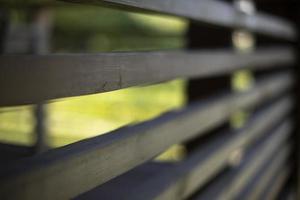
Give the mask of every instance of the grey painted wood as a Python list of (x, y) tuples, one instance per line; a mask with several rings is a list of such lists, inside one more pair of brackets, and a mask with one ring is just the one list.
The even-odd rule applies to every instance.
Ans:
[[(243, 143), (241, 138), (237, 138), (234, 142), (227, 146), (227, 148), (223, 148), (219, 153), (212, 156), (209, 154), (198, 154), (194, 156), (198, 158), (198, 164), (195, 158), (187, 163), (185, 167), (179, 168), (180, 173), (185, 172), (186, 174), (175, 181), (170, 181), (168, 188), (158, 195), (155, 199), (168, 199), (173, 200), (178, 199), (186, 199), (204, 185), (208, 181), (224, 168), (228, 163), (228, 159), (230, 155), (234, 150), (238, 148), (243, 147)], [(254, 160), (255, 166), (251, 166), (252, 171), (247, 174), (239, 174), (246, 177), (241, 178), (235, 186), (235, 190), (239, 190), (242, 185), (242, 180), (250, 177), (254, 173), (253, 171), (257, 169), (256, 162), (259, 162)], [(282, 134), (283, 129), (285, 133), (290, 130), (290, 125), (285, 123), (285, 124), (279, 128)], [(205, 163), (199, 161), (201, 157), (199, 156), (206, 157), (210, 156)], [(272, 144), (269, 143), (266, 148), (271, 148)], [(260, 162), (267, 157), (262, 157)], [(223, 199), (233, 199), (229, 197)], [(227, 192), (222, 194), (226, 196)], [(272, 142), (276, 145), (275, 141)], [(222, 142), (218, 145), (221, 146)], [(248, 141), (249, 146), (250, 141)], [(274, 151), (274, 148), (271, 150)]]
[(284, 124), (272, 133), (273, 140), (270, 140), (270, 138), (266, 138), (265, 142), (260, 142), (249, 151), (247, 156), (245, 160), (237, 169), (233, 169), (220, 177), (216, 180), (205, 190), (197, 195), (192, 199), (203, 200), (209, 197), (213, 199), (237, 199), (239, 194), (249, 183), (258, 170), (262, 168), (266, 163), (270, 162), (270, 159), (275, 156), (278, 157), (282, 154), (287, 157), (290, 151), (290, 145), (287, 141), (290, 135), (292, 129), (291, 124)]
[[(280, 100), (254, 115), (245, 128), (237, 131), (220, 133), (216, 137), (212, 138), (200, 147), (185, 161), (174, 166), (165, 171), (161, 171), (147, 179), (138, 180), (132, 183), (132, 179), (139, 176), (139, 170), (135, 172), (129, 172), (130, 175), (123, 175), (76, 198), (77, 200), (90, 199), (96, 199), (100, 197), (106, 197), (103, 199), (116, 200), (121, 198), (124, 200), (137, 200), (141, 199), (148, 200), (157, 198), (160, 199), (184, 199), (193, 193), (228, 165), (228, 159), (231, 153), (238, 148), (246, 148), (259, 138), (267, 134), (270, 129), (277, 126), (290, 112), (291, 108), (291, 102), (287, 97)], [(110, 192), (114, 189), (114, 193)]]
[[(31, 39), (30, 41), (31, 53), (39, 55), (49, 53), (50, 49), (50, 39), (52, 31), (52, 16), (51, 11), (47, 8), (39, 8), (30, 13), (32, 20), (30, 25), (31, 29)], [(33, 109), (33, 114), (35, 118), (35, 122), (34, 133), (36, 137), (34, 147), (36, 153), (40, 153), (49, 149), (48, 142), (46, 121), (47, 121), (47, 108), (44, 102), (38, 102)]]
[(296, 34), (295, 27), (289, 22), (274, 16), (258, 13), (250, 16), (242, 15), (237, 9), (232, 6), (232, 4), (221, 1), (213, 0), (187, 0), (183, 1), (179, 0), (163, 0), (165, 1), (157, 0), (125, 0), (127, 1), (119, 0), (64, 0), (67, 1), (81, 3), (97, 4), (102, 5), (115, 6), (120, 8), (140, 10), (145, 10), (185, 17), (191, 19), (207, 24), (224, 27), (237, 28), (245, 28), (255, 32), (276, 37), (292, 40), (296, 39)]
[[(226, 152), (228, 153), (227, 154), (219, 155), (220, 157), (215, 160), (212, 159), (211, 162), (204, 165), (199, 166), (190, 172), (189, 173), (187, 177), (182, 178), (181, 183), (182, 186), (184, 181), (185, 182), (184, 186), (177, 191), (183, 191), (182, 195), (185, 199), (191, 195), (196, 192), (199, 188), (203, 187), (205, 183), (213, 177), (217, 175), (217, 173), (221, 171), (228, 162), (230, 154), (235, 150), (242, 147), (246, 149), (247, 146), (251, 144), (251, 139), (254, 139), (252, 138), (247, 138), (243, 140), (246, 140), (242, 142), (243, 138), (238, 138), (235, 142), (231, 148), (225, 149), (223, 150), (230, 150)], [(286, 126), (286, 131), (290, 129), (289, 125), (285, 124), (284, 123), (283, 127)], [(211, 175), (209, 178), (205, 179), (205, 174), (208, 174), (207, 173)], [(260, 134), (261, 135), (263, 134), (260, 132), (256, 132), (256, 136)], [(218, 166), (219, 164), (219, 170), (215, 170), (214, 168)], [(254, 172), (248, 176), (247, 179), (249, 179), (251, 175), (252, 176)], [(160, 197), (159, 199), (166, 199), (163, 195), (162, 198)], [(238, 183), (239, 187), (243, 184), (242, 183)], [(204, 181), (202, 182), (199, 180), (203, 179)], [(240, 191), (240, 188), (236, 189)], [(208, 173), (211, 171), (213, 173)], [(170, 200), (173, 198), (169, 198)], [(223, 157), (224, 155), (225, 159)], [(257, 170), (257, 168), (254, 169)], [(176, 195), (175, 192), (174, 195)]]
[[(49, 51), (50, 29), (50, 17), (49, 10), (41, 8), (36, 8), (32, 12), (24, 14), (29, 21), (25, 23), (15, 23), (14, 18), (12, 14), (9, 15), (10, 18), (7, 31), (6, 38), (4, 38), (5, 43), (4, 50), (3, 54), (31, 54), (29, 53), (38, 54), (44, 54)], [(32, 113), (35, 123), (34, 129), (33, 131), (35, 143), (34, 145), (37, 153), (45, 150), (48, 148), (46, 140), (46, 132), (45, 121), (46, 112), (41, 102), (36, 102), (39, 103), (32, 108)], [(23, 86), (20, 86), (21, 91)]]
[[(195, 152), (186, 162), (181, 165), (179, 165), (177, 169), (168, 173), (162, 174), (154, 180), (153, 179), (147, 182), (142, 189), (137, 191), (134, 195), (128, 196), (128, 198), (124, 197), (124, 199), (132, 199), (136, 200), (141, 199), (151, 199), (174, 200), (187, 199), (192, 194), (202, 187), (207, 181), (215, 176), (220, 170), (226, 166), (226, 162), (230, 153), (236, 148), (239, 147), (229, 142), (225, 139), (229, 136), (224, 134), (224, 138), (218, 138), (223, 140), (223, 144), (220, 140), (215, 142), (208, 148), (203, 151)], [(258, 149), (254, 149), (255, 153), (255, 156), (251, 156), (251, 162), (248, 163), (247, 167), (243, 167), (243, 170), (239, 174), (235, 176), (235, 183), (232, 187), (238, 191), (239, 187), (244, 185), (245, 183), (258, 168), (272, 155), (276, 152), (276, 148), (281, 148), (288, 135), (287, 133), (291, 130), (290, 124), (284, 123), (275, 134), (273, 138), (267, 138), (268, 142), (265, 142), (258, 146)], [(155, 188), (156, 192), (149, 192), (150, 188)], [(222, 194), (227, 194), (228, 190), (224, 190)], [(225, 142), (226, 149), (222, 147)], [(219, 196), (219, 199), (223, 199), (223, 196)], [(235, 199), (231, 197), (227, 199)], [(210, 197), (205, 199), (211, 199)], [(229, 138), (229, 140), (233, 138)]]
[[(125, 127), (108, 134), (89, 139), (47, 152), (13, 165), (5, 166), (0, 166), (0, 192), (2, 196), (11, 199), (64, 199), (73, 197), (113, 178), (141, 164), (157, 155), (172, 145), (188, 140), (205, 133), (212, 128), (225, 122), (228, 118), (235, 110), (246, 107), (254, 107), (275, 97), (281, 95), (288, 90), (292, 83), (291, 75), (282, 73), (263, 79), (257, 86), (247, 93), (240, 94), (227, 94), (223, 96), (217, 96), (186, 108), (184, 110), (171, 112), (164, 115), (153, 120), (133, 126)], [(81, 183), (79, 184), (69, 184), (71, 183)]]
[(287, 149), (281, 149), (279, 153), (276, 155), (274, 160), (266, 164), (269, 165), (264, 169), (262, 173), (257, 174), (254, 179), (255, 179), (251, 186), (247, 185), (245, 188), (249, 189), (245, 192), (241, 192), (237, 198), (238, 199), (246, 199), (251, 200), (256, 199), (260, 199), (259, 197), (262, 195), (263, 191), (267, 189), (270, 185), (271, 181), (278, 175), (276, 174), (280, 174), (282, 170), (286, 170), (285, 167), (289, 157), (290, 157), (290, 152), (287, 151)]
[[(256, 172), (259, 167), (263, 165), (263, 163), (265, 163), (275, 150), (275, 153), (278, 148), (282, 148), (284, 151), (284, 147), (283, 145), (289, 136), (292, 129), (291, 130), (291, 126), (290, 129), (284, 130), (285, 134), (284, 136), (280, 135), (277, 141), (268, 141), (265, 145), (264, 143), (264, 148), (269, 150), (265, 150), (268, 152), (266, 157), (262, 157), (255, 155), (255, 158), (253, 159), (253, 163), (245, 168), (242, 173), (240, 173), (236, 176), (239, 178), (235, 178), (233, 182), (230, 187), (228, 187), (220, 198), (231, 199), (233, 200), (237, 196), (239, 191), (251, 180), (251, 178)], [(288, 149), (289, 148), (287, 144), (286, 144)]]
[(74, 200), (97, 200), (101, 197), (101, 200), (133, 200), (137, 199), (137, 196), (144, 200), (153, 199), (153, 194), (166, 182), (160, 182), (155, 185), (153, 180), (158, 178), (162, 176), (166, 173), (168, 174), (170, 170), (172, 171), (176, 167), (177, 163), (161, 162), (155, 162), (151, 161), (139, 166), (132, 170), (102, 185), (97, 187), (90, 191), (76, 197)]
[(284, 185), (288, 178), (291, 173), (291, 170), (288, 164), (280, 170), (277, 174), (274, 174), (274, 176), (268, 183), (268, 187), (266, 187), (264, 192), (263, 193), (259, 198), (259, 199), (264, 200), (275, 200), (278, 195), (283, 188)]
[(256, 51), (255, 53), (247, 55), (241, 55), (231, 50), (215, 50), (167, 52), (114, 53), (93, 54), (49, 55), (32, 55), (18, 56), (14, 55), (0, 56), (0, 106), (36, 103), (50, 99), (106, 92), (128, 87), (156, 83), (171, 80), (177, 78), (209, 77), (232, 72), (238, 69), (254, 66), (250, 68), (256, 70), (286, 66), (292, 64), (295, 60), (292, 49), (287, 47), (275, 47), (273, 48), (263, 48)]

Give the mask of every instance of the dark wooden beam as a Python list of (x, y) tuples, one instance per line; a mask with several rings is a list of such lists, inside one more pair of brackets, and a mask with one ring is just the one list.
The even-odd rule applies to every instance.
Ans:
[[(31, 35), (30, 39), (31, 53), (38, 55), (48, 54), (51, 50), (50, 40), (52, 31), (52, 14), (50, 9), (46, 8), (33, 9), (32, 12), (28, 13), (30, 16), (30, 20), (29, 25), (31, 29)], [(34, 130), (36, 138), (35, 139), (35, 144), (34, 148), (36, 153), (40, 153), (49, 149), (47, 127), (46, 120), (47, 122), (47, 106), (44, 102), (40, 101), (33, 107), (34, 111), (33, 113), (35, 117), (36, 122), (35, 123), (35, 128)]]
[[(204, 28), (194, 21), (190, 21), (188, 31), (186, 36), (187, 44), (187, 49), (192, 50), (204, 48), (209, 48), (213, 49), (215, 48), (224, 47), (231, 48), (231, 31), (222, 28), (214, 27)], [(231, 91), (231, 73), (225, 74), (219, 74), (213, 77), (199, 77), (188, 79), (186, 91), (187, 105), (202, 99), (209, 98), (215, 94), (221, 91)], [(185, 145), (188, 152), (192, 151), (205, 142), (206, 138), (200, 137), (187, 142)], [(214, 130), (211, 134), (219, 132), (220, 130), (224, 130), (228, 129), (227, 123), (221, 125)]]
[[(135, 86), (157, 83), (177, 78), (200, 77), (198, 78), (217, 76), (223, 74), (228, 74), (235, 70), (245, 68), (252, 66), (256, 69), (260, 69), (278, 67), (294, 62), (293, 52), (288, 48), (280, 47), (278, 48), (270, 48), (258, 50), (255, 53), (247, 55), (240, 55), (229, 49), (219, 50), (186, 51), (164, 52), (116, 53), (88, 54), (50, 55), (14, 55), (0, 56), (0, 94), (1, 92), (0, 105), (3, 106), (38, 103), (44, 100), (105, 92)], [(209, 87), (209, 83), (205, 84)]]

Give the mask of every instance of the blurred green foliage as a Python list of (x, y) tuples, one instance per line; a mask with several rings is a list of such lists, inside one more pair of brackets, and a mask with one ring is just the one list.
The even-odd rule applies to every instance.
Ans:
[(183, 105), (185, 100), (184, 95), (184, 82), (180, 80), (151, 86), (139, 87), (110, 92), (107, 93), (74, 98), (55, 102), (48, 105), (49, 114), (49, 132), (53, 139), (52, 143), (54, 146), (67, 144), (86, 137), (92, 137), (115, 129), (124, 125), (136, 123), (155, 117), (166, 111), (179, 108)]
[(184, 36), (187, 25), (186, 21), (178, 18), (163, 16), (132, 13), (116, 10), (99, 7), (81, 6), (74, 5), (67, 7), (60, 7), (54, 10), (54, 35), (55, 35), (53, 43), (56, 51), (63, 52), (68, 51), (78, 52), (121, 51), (150, 50), (159, 49), (171, 49), (184, 47), (185, 43)]
[[(52, 52), (59, 53), (89, 53), (123, 51), (141, 51), (175, 49), (183, 48), (186, 42), (184, 37), (188, 22), (178, 18), (157, 15), (139, 14), (98, 7), (71, 5), (67, 6), (52, 7), (53, 23)], [(161, 83), (156, 85), (130, 88), (101, 94), (55, 100), (46, 105), (47, 115), (46, 121), (49, 145), (54, 147), (68, 144), (86, 138), (102, 134), (123, 126), (136, 123), (153, 118), (167, 111), (181, 108), (185, 102), (185, 80), (175, 80), (167, 83)], [(34, 145), (34, 128), (33, 105), (8, 108), (0, 108), (0, 141), (30, 145)], [(234, 91), (241, 92), (250, 89), (254, 83), (252, 74), (246, 69), (233, 74), (232, 83)], [(181, 160), (185, 154), (185, 148), (181, 145), (175, 145), (157, 158), (164, 160)], [(232, 115), (231, 122), (233, 127), (239, 128), (244, 125), (248, 117), (248, 112), (240, 111)], [(12, 22), (21, 23), (28, 20), (28, 10), (19, 9), (12, 12)]]
[[(129, 51), (161, 49), (175, 49), (184, 47), (185, 43), (184, 36), (187, 25), (187, 22), (181, 19), (162, 16), (158, 16), (142, 14), (136, 14), (98, 7), (72, 5), (67, 7), (59, 7), (53, 8), (53, 35), (52, 40), (53, 52), (63, 53), (74, 52), (87, 53), (85, 52)], [(68, 144), (81, 139), (105, 133), (125, 125), (135, 123), (155, 117), (166, 111), (180, 108), (185, 102), (184, 93), (185, 84), (183, 80), (176, 80), (167, 83), (163, 83), (151, 86), (136, 87), (107, 93), (80, 97), (56, 100), (50, 103), (46, 106), (47, 112), (47, 128), (50, 146), (59, 146)], [(32, 113), (32, 106), (22, 106), (11, 108), (0, 108), (0, 140), (7, 142), (31, 145), (34, 143), (34, 119)], [(12, 16), (19, 24), (25, 17), (26, 11), (15, 11)]]

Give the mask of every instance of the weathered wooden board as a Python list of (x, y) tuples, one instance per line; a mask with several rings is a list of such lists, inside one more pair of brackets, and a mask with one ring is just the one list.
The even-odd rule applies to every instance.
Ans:
[[(291, 78), (289, 74), (279, 74), (266, 78), (250, 91), (244, 94), (229, 94), (212, 99), (208, 99), (201, 103), (195, 104), (181, 111), (172, 112), (150, 121), (135, 126), (122, 128), (109, 134), (89, 139), (44, 153), (16, 164), (7, 166), (0, 166), (0, 192), (2, 196), (12, 199), (20, 198), (25, 199), (64, 199), (72, 197), (89, 190), (135, 167), (157, 155), (172, 145), (191, 139), (196, 136), (206, 133), (210, 129), (225, 122), (232, 112), (243, 107), (254, 107), (261, 103), (280, 95), (288, 89), (292, 83)], [(80, 182), (81, 184), (70, 184)]]
[(238, 69), (251, 67), (254, 70), (279, 67), (291, 65), (295, 59), (292, 49), (287, 47), (278, 47), (276, 48), (270, 48), (258, 49), (254, 54), (241, 55), (236, 53), (232, 50), (217, 50), (169, 52), (118, 53), (86, 54), (56, 55), (14, 55), (0, 56), (0, 106), (38, 103), (44, 100), (66, 97), (106, 92), (123, 88), (161, 82), (171, 80), (177, 78), (184, 78), (216, 76), (222, 74), (230, 73)]
[(290, 160), (287, 159), (290, 157), (290, 152), (286, 151), (286, 149), (279, 148), (279, 153), (274, 156), (270, 161), (265, 163), (266, 167), (265, 165), (262, 170), (261, 170), (253, 177), (251, 181), (248, 185), (244, 187), (243, 191), (241, 191), (237, 198), (238, 199), (246, 199), (250, 200), (255, 199), (261, 199), (262, 194), (271, 184), (272, 186), (271, 182), (274, 178), (284, 170), (286, 170), (285, 168), (286, 163)]
[[(247, 93), (240, 94), (228, 94), (221, 96), (217, 96), (213, 99), (208, 99), (202, 102), (190, 106), (183, 110), (169, 113), (150, 121), (133, 126), (126, 127), (105, 135), (89, 139), (47, 152), (13, 165), (7, 166), (0, 166), (0, 191), (1, 195), (11, 199), (16, 199), (22, 197), (22, 199), (64, 199), (73, 197), (113, 178), (131, 169), (152, 158), (172, 145), (188, 140), (205, 133), (212, 128), (225, 122), (232, 113), (241, 108), (248, 107), (254, 107), (275, 97), (281, 95), (288, 90), (292, 83), (291, 76), (283, 73), (264, 78), (257, 86)], [(80, 184), (70, 184), (80, 182)]]
[[(268, 134), (268, 131), (274, 127), (288, 114), (291, 107), (290, 103), (288, 99), (283, 99), (255, 115), (243, 130), (237, 131), (220, 133), (216, 137), (212, 138), (208, 141), (196, 151), (185, 161), (178, 166), (174, 166), (168, 170), (159, 172), (148, 180), (142, 179), (132, 182), (133, 177), (139, 176), (139, 170), (136, 172), (129, 172), (130, 175), (124, 175), (113, 180), (76, 198), (80, 200), (85, 199), (96, 199), (99, 197), (105, 197), (111, 200), (120, 199), (121, 196), (123, 200), (156, 199), (183, 199), (189, 196), (202, 186), (209, 180), (225, 168), (228, 164), (229, 157), (233, 151), (239, 148), (246, 148), (252, 144), (256, 139)], [(114, 189), (115, 193), (110, 193)]]
[(272, 200), (276, 199), (276, 198), (283, 188), (283, 186), (287, 180), (291, 172), (291, 170), (289, 166), (288, 165), (284, 167), (276, 174), (275, 173), (273, 179), (270, 180), (270, 182), (268, 182), (268, 187), (264, 188), (266, 189), (260, 197), (261, 199)]
[[(187, 165), (183, 168), (179, 169), (180, 173), (185, 173), (185, 176), (182, 176), (175, 181), (174, 179), (170, 181), (167, 189), (156, 198), (161, 199), (179, 199), (186, 198), (206, 183), (209, 179), (213, 177), (224, 168), (228, 164), (228, 160), (230, 153), (239, 148), (245, 148), (252, 143), (254, 139), (262, 136), (272, 126), (272, 122), (265, 119), (268, 117), (274, 116), (270, 110), (268, 114), (267, 111), (259, 116), (242, 131), (238, 133), (239, 137), (232, 138), (225, 134), (223, 136), (214, 147), (210, 147), (213, 149), (217, 149), (219, 151), (196, 152), (192, 162), (192, 158)], [(273, 124), (278, 123), (278, 119), (274, 119)], [(224, 138), (228, 138), (228, 144)], [(176, 176), (173, 173), (172, 177)]]
[(272, 153), (276, 152), (276, 150), (280, 148), (284, 149), (284, 145), (283, 144), (287, 142), (286, 141), (292, 129), (290, 128), (286, 130), (284, 130), (284, 136), (280, 135), (275, 143), (275, 141), (268, 141), (265, 145), (264, 143), (264, 148), (269, 150), (265, 150), (268, 151), (267, 156), (263, 158), (264, 157), (257, 156), (264, 153), (262, 152), (257, 152), (253, 159), (252, 163), (247, 165), (242, 172), (235, 176), (238, 178), (236, 178), (231, 182), (230, 187), (229, 187), (221, 194), (225, 196), (221, 196), (227, 199), (235, 199), (241, 189), (250, 181), (252, 177), (256, 172), (263, 164), (264, 162), (268, 162), (268, 160), (272, 154)]
[(282, 125), (273, 135), (273, 139), (268, 138), (263, 142), (260, 141), (261, 144), (254, 146), (245, 160), (239, 167), (228, 172), (213, 182), (208, 188), (197, 195), (192, 199), (203, 200), (209, 197), (215, 199), (225, 198), (228, 199), (236, 199), (239, 194), (246, 186), (251, 180), (258, 170), (263, 167), (266, 163), (270, 162), (270, 158), (275, 156), (280, 157), (281, 153), (286, 160), (290, 151), (289, 143), (287, 141), (288, 137), (290, 136), (291, 126), (287, 127), (286, 125)]

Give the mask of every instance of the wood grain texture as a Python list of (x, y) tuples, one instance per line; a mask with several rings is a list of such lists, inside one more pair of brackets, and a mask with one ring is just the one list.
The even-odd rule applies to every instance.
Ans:
[(183, 1), (179, 0), (163, 0), (165, 1), (157, 0), (116, 0), (64, 0), (70, 2), (94, 4), (113, 6), (124, 9), (135, 10), (145, 10), (174, 15), (184, 17), (198, 21), (207, 24), (224, 27), (237, 28), (244, 28), (257, 33), (292, 40), (296, 40), (296, 31), (293, 24), (280, 18), (262, 13), (258, 13), (250, 16), (243, 15), (229, 3), (215, 0), (187, 0)]
[(92, 54), (50, 55), (14, 55), (0, 56), (0, 106), (37, 103), (44, 100), (105, 92), (129, 87), (156, 83), (171, 80), (177, 78), (187, 78), (216, 76), (222, 74), (228, 74), (238, 69), (251, 67), (254, 70), (287, 66), (293, 63), (295, 59), (291, 48), (285, 47), (259, 49), (251, 55), (240, 55), (231, 50), (218, 50), (167, 52), (113, 53)]
[[(132, 183), (131, 179), (139, 175), (139, 171), (135, 173), (130, 171), (130, 175), (124, 175), (113, 180), (76, 198), (77, 200), (92, 199), (96, 199), (100, 197), (107, 197), (103, 199), (117, 200), (121, 197), (125, 200), (136, 200), (143, 199), (147, 200), (154, 199), (184, 199), (188, 197), (200, 188), (218, 173), (228, 166), (228, 159), (231, 153), (238, 148), (247, 148), (256, 140), (267, 134), (270, 129), (276, 126), (287, 116), (292, 107), (289, 98), (284, 98), (255, 114), (245, 128), (242, 130), (230, 132), (224, 132), (219, 134), (205, 143), (189, 156), (187, 160), (180, 163), (165, 171), (157, 172), (156, 176), (152, 176), (151, 179), (146, 179), (138, 180)], [(114, 193), (111, 192), (113, 189)]]

